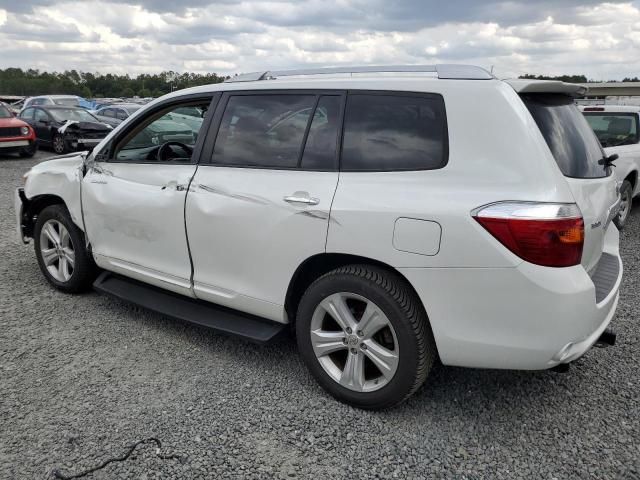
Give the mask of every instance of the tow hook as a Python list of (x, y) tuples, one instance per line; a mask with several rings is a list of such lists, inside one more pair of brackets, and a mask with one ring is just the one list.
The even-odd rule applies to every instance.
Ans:
[(605, 329), (600, 336), (596, 342), (594, 346), (601, 348), (605, 348), (609, 346), (615, 346), (617, 336), (616, 332), (611, 329)]

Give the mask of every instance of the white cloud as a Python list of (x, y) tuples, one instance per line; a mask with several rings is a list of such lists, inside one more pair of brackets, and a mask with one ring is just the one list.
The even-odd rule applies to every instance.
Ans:
[(610, 79), (636, 75), (640, 68), (640, 8), (639, 2), (558, 1), (544, 0), (479, 2), (470, 0), (407, 0), (403, 2), (376, 0), (302, 0), (295, 2), (264, 0), (221, 1), (211, 4), (205, 0), (188, 0), (184, 2), (139, 0), (139, 4), (126, 4), (116, 0), (62, 1), (38, 0), (34, 3), (0, 1), (0, 68), (15, 67), (60, 70), (70, 69), (133, 74), (171, 70), (230, 74), (255, 70), (346, 64), (463, 62), (495, 67), (496, 74), (505, 77), (528, 73), (556, 74), (583, 73), (593, 78)]

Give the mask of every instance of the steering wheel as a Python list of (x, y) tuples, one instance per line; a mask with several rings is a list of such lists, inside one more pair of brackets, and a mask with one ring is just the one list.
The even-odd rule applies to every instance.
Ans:
[(171, 161), (174, 157), (171, 156), (172, 150), (170, 147), (175, 146), (181, 148), (187, 155), (190, 158), (193, 152), (193, 149), (187, 145), (180, 142), (174, 141), (169, 141), (162, 144), (159, 148), (156, 155), (158, 161), (162, 162)]

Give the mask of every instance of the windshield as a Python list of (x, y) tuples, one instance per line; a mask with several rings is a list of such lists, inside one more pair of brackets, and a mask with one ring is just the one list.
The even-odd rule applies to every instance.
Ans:
[(56, 121), (63, 122), (69, 120), (81, 122), (98, 122), (97, 118), (95, 117), (85, 110), (81, 109), (73, 109), (71, 108), (67, 109), (61, 108), (56, 109), (50, 109), (49, 112), (53, 117)]
[(63, 98), (54, 98), (53, 100), (54, 104), (58, 105), (69, 106), (78, 106), (79, 102), (77, 98), (73, 97), (67, 97)]
[(131, 106), (127, 106), (123, 108), (128, 112), (128, 114), (132, 114), (133, 113), (141, 108), (141, 105), (135, 105)]
[(12, 116), (11, 112), (3, 105), (0, 105), (0, 118), (11, 118)]
[(574, 103), (573, 98), (559, 94), (526, 94), (521, 97), (533, 117), (548, 145), (560, 169), (565, 176), (575, 178), (595, 178), (606, 177), (609, 173), (609, 168), (604, 165), (603, 159), (605, 155), (593, 131)]
[(635, 144), (638, 143), (638, 122), (636, 113), (591, 112), (585, 112), (584, 114), (588, 122), (598, 138), (603, 147), (610, 147)]

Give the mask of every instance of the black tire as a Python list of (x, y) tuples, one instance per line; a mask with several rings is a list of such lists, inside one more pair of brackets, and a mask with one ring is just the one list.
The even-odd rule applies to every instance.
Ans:
[(65, 140), (63, 134), (57, 133), (53, 136), (52, 143), (52, 148), (55, 153), (59, 155), (65, 154), (69, 151)]
[[(79, 293), (91, 289), (93, 282), (97, 276), (98, 270), (87, 248), (83, 232), (77, 227), (71, 219), (68, 211), (64, 205), (57, 204), (47, 207), (41, 211), (37, 218), (34, 230), (34, 246), (38, 263), (43, 274), (49, 283), (59, 290), (69, 293)], [(67, 230), (73, 247), (75, 259), (71, 276), (67, 281), (61, 281), (53, 277), (46, 266), (41, 249), (41, 235), (43, 227), (49, 220), (54, 220), (62, 224)]]
[[(404, 279), (391, 271), (367, 265), (349, 265), (330, 272), (317, 279), (307, 290), (301, 300), (296, 317), (296, 333), (299, 350), (304, 362), (321, 386), (338, 400), (359, 408), (368, 409), (383, 409), (399, 404), (413, 394), (425, 381), (437, 355), (436, 346), (426, 313), (416, 295)], [(318, 360), (314, 352), (311, 340), (311, 323), (316, 307), (329, 295), (346, 292), (363, 297), (372, 302), (381, 310), (393, 326), (399, 349), (397, 370), (391, 379), (380, 389), (368, 392), (355, 391), (341, 385), (328, 374)]]
[(30, 145), (21, 149), (19, 153), (22, 158), (29, 158), (33, 157), (36, 153), (38, 148), (37, 142), (35, 141)]
[(614, 222), (620, 231), (625, 227), (627, 222), (630, 212), (632, 206), (633, 196), (633, 186), (628, 180), (624, 180), (622, 184), (620, 189), (620, 193), (623, 203), (623, 207), (620, 211), (618, 215), (614, 218)]

